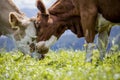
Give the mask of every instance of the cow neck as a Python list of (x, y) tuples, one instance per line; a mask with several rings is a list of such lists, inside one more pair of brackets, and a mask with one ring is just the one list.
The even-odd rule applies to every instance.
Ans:
[[(48, 22), (49, 26), (53, 27), (57, 27), (52, 25), (56, 25), (58, 21), (58, 17), (53, 15), (50, 15), (49, 18)], [(51, 36), (56, 36), (57, 38), (56, 32), (53, 32), (55, 33)], [(55, 29), (54, 31), (56, 31)]]

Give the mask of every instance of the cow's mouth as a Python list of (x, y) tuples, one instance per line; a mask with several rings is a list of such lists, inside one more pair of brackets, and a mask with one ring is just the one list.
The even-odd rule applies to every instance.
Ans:
[(51, 38), (49, 40), (45, 41), (41, 41), (37, 43), (36, 42), (35, 48), (36, 46), (36, 51), (40, 54), (46, 54), (49, 50), (50, 47), (56, 42), (57, 38), (55, 36), (51, 36)]

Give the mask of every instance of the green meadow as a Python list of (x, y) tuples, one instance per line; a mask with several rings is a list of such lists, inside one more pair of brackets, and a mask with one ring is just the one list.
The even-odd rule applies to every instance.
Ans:
[(93, 58), (93, 62), (91, 63), (86, 63), (85, 60), (85, 52), (83, 51), (64, 50), (63, 50), (58, 50), (60, 51), (49, 51), (49, 52), (43, 60), (38, 60), (34, 58), (32, 58), (28, 55), (24, 56), (21, 52), (16, 52), (4, 53), (6, 52), (0, 53), (0, 80), (120, 80), (120, 52), (113, 52), (109, 54), (107, 54), (104, 60), (105, 61), (98, 61), (99, 53), (97, 50), (94, 50)]

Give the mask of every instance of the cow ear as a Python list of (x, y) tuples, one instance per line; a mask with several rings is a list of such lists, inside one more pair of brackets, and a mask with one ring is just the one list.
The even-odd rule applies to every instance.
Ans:
[(46, 14), (46, 9), (42, 1), (40, 0), (36, 0), (36, 3), (37, 7), (40, 11), (42, 13)]
[(9, 15), (9, 22), (12, 27), (13, 28), (19, 27), (17, 26), (20, 25), (21, 23), (20, 15), (18, 13), (14, 12), (10, 12)]

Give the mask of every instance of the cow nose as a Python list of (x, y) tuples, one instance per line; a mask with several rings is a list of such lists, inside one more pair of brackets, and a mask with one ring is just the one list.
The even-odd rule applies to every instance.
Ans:
[(42, 42), (36, 43), (36, 48), (38, 52), (38, 53), (42, 54), (46, 54), (49, 50), (49, 48), (45, 45), (45, 41), (40, 41)]
[(32, 37), (32, 42), (36, 40), (36, 38), (34, 37)]
[(30, 52), (34, 52), (35, 50), (35, 45), (36, 44), (32, 43), (28, 46), (30, 47)]
[(31, 42), (27, 42), (27, 45), (31, 44), (29, 43)]

